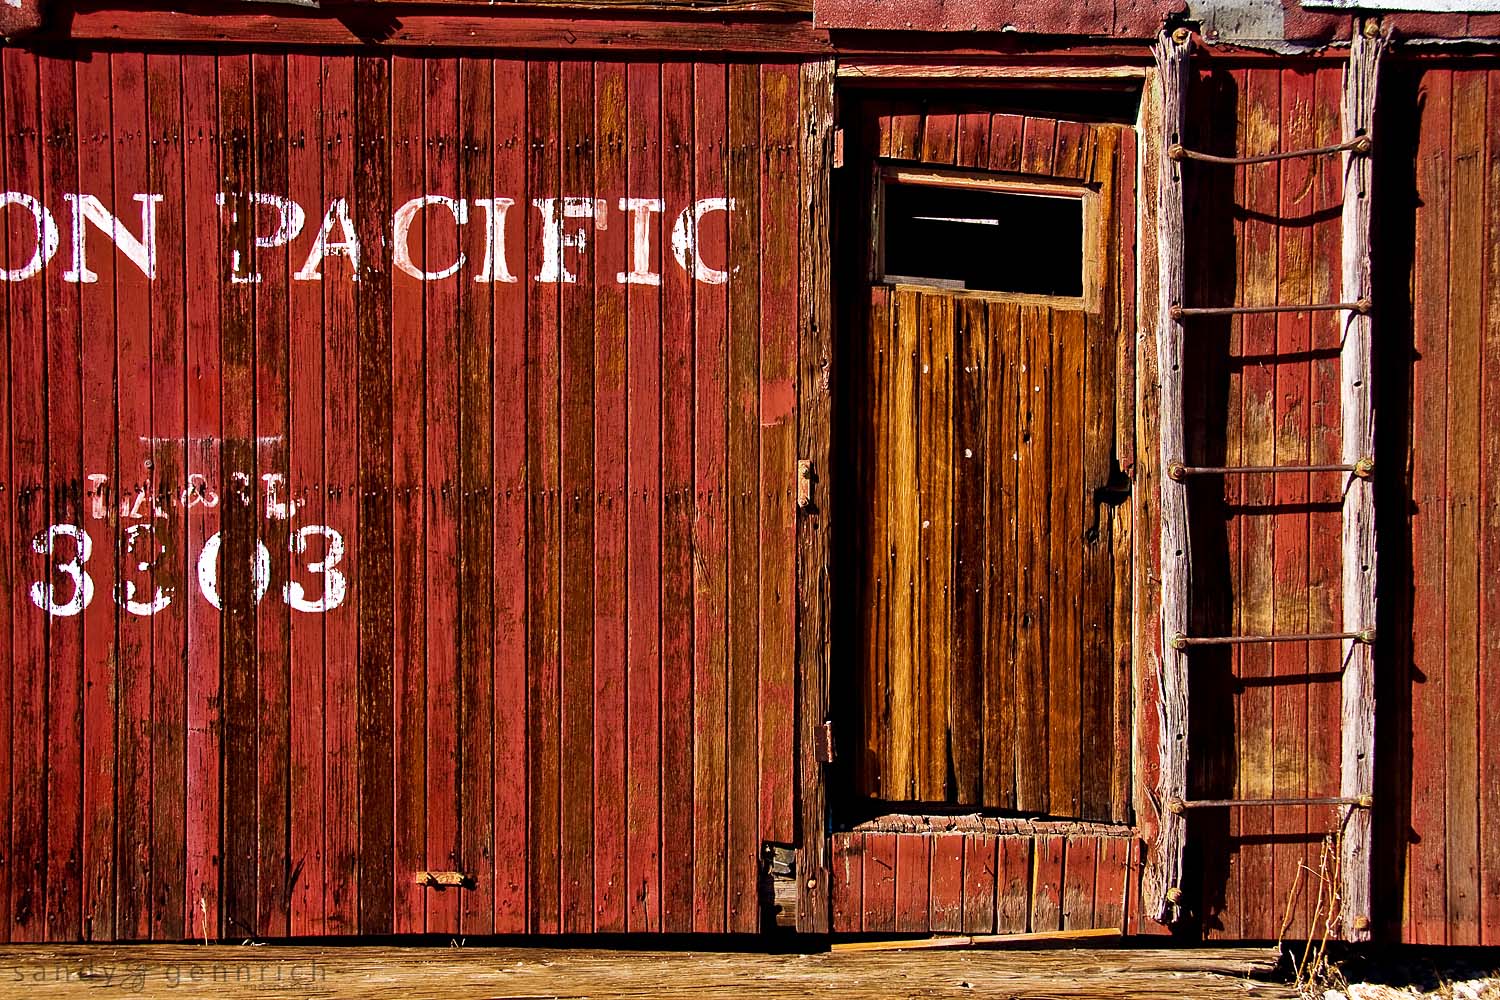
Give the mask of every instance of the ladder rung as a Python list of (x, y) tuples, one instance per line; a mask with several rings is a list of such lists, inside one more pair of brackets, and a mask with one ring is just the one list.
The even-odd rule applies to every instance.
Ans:
[(1167, 802), (1168, 811), (1179, 814), (1189, 809), (1200, 808), (1262, 807), (1291, 806), (1346, 805), (1369, 809), (1373, 807), (1373, 795), (1366, 794), (1361, 796), (1305, 797), (1260, 799), (1238, 799), (1192, 800), (1172, 799)]
[(1181, 481), (1189, 476), (1198, 475), (1261, 474), (1296, 473), (1346, 472), (1364, 480), (1373, 476), (1374, 466), (1373, 458), (1362, 458), (1352, 464), (1324, 464), (1285, 466), (1190, 466), (1180, 463), (1173, 463), (1168, 466), (1167, 475), (1175, 481)]
[(1368, 629), (1355, 632), (1292, 634), (1192, 637), (1181, 634), (1172, 637), (1169, 643), (1172, 649), (1180, 650), (1194, 646), (1231, 645), (1263, 643), (1318, 641), (1338, 641), (1351, 640), (1366, 644), (1373, 644), (1375, 640), (1375, 629)]
[(1352, 302), (1206, 307), (1184, 307), (1176, 304), (1170, 307), (1169, 314), (1174, 321), (1195, 317), (1273, 314), (1307, 312), (1351, 311), (1361, 314), (1368, 314), (1372, 308), (1372, 303), (1368, 298)]
[(1168, 148), (1168, 156), (1175, 161), (1190, 160), (1223, 165), (1250, 165), (1291, 159), (1333, 154), (1347, 151), (1365, 155), (1372, 150), (1372, 141), (1368, 136), (1362, 135), (1335, 145), (1314, 148), (1240, 157), (1225, 157), (1189, 149), (1179, 144), (1174, 144)]

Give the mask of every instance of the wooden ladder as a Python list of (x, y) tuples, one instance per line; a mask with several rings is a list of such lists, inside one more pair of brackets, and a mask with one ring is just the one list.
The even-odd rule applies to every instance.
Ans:
[[(1373, 668), (1375, 612), (1374, 429), (1371, 357), (1370, 219), (1374, 105), (1378, 69), (1386, 41), (1375, 20), (1356, 21), (1342, 98), (1343, 142), (1328, 147), (1235, 157), (1212, 156), (1183, 146), (1192, 35), (1184, 28), (1161, 35), (1156, 48), (1161, 104), (1158, 211), (1159, 312), (1156, 333), (1160, 385), (1161, 543), (1160, 775), (1155, 797), (1160, 825), (1148, 859), (1142, 899), (1151, 916), (1161, 923), (1177, 923), (1184, 915), (1182, 884), (1189, 813), (1194, 810), (1305, 805), (1342, 805), (1340, 849), (1340, 932), (1346, 940), (1368, 940), (1371, 926), (1370, 858), (1375, 714)], [(1346, 476), (1342, 506), (1343, 632), (1309, 634), (1194, 636), (1188, 626), (1193, 587), (1187, 483), (1196, 476), (1275, 474), (1281, 472), (1343, 472)], [(1196, 467), (1185, 459), (1182, 346), (1197, 317), (1336, 310), (1343, 319), (1341, 353), (1342, 463), (1332, 465)], [(1192, 652), (1199, 647), (1278, 642), (1339, 642), (1343, 648), (1340, 795), (1324, 797), (1251, 799), (1192, 799), (1188, 779), (1188, 687)], [(1235, 166), (1286, 159), (1338, 155), (1343, 161), (1342, 301), (1310, 305), (1186, 305), (1183, 171), (1195, 164)]]

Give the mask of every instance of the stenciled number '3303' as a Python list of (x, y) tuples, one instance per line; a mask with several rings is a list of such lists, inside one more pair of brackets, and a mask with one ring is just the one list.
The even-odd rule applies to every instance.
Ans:
[[(72, 523), (51, 524), (32, 539), (32, 550), (48, 559), (58, 574), (52, 581), (33, 581), (28, 592), (34, 605), (53, 616), (68, 617), (80, 614), (94, 599), (95, 585), (88, 566), (93, 550), (93, 540), (83, 528)], [(339, 567), (345, 551), (342, 533), (326, 525), (304, 525), (289, 534), (289, 547), (292, 554), (306, 558), (315, 538), (324, 540), (322, 558), (301, 560), (307, 575), (322, 578), (321, 597), (309, 599), (307, 586), (295, 579), (288, 579), (281, 588), (281, 598), (294, 610), (306, 613), (325, 613), (341, 606), (347, 597), (348, 579)], [(176, 590), (122, 580), (113, 585), (115, 603), (134, 615), (151, 616), (170, 606)], [(122, 560), (136, 559), (135, 569), (149, 574), (164, 552), (149, 523), (128, 526), (123, 535)], [(221, 534), (216, 532), (205, 540), (195, 565), (200, 593), (216, 610), (224, 608), (219, 589)], [(258, 604), (269, 590), (271, 579), (271, 554), (264, 542), (256, 541), (249, 568), (254, 601)], [(136, 554), (137, 545), (150, 544), (156, 549), (149, 559), (140, 559)]]

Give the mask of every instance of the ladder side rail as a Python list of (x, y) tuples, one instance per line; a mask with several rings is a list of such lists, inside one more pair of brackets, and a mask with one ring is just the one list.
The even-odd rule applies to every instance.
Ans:
[[(1151, 845), (1142, 893), (1148, 914), (1160, 923), (1175, 923), (1184, 915), (1182, 885), (1187, 818), (1165, 807), (1166, 803), (1188, 799), (1188, 661), (1185, 651), (1173, 647), (1169, 638), (1187, 633), (1191, 576), (1186, 485), (1165, 476), (1159, 478), (1161, 621), (1158, 651), (1160, 699), (1159, 724), (1160, 770), (1156, 792), (1159, 821), (1157, 836)], [(1155, 333), (1160, 387), (1159, 400), (1160, 458), (1162, 469), (1181, 460), (1184, 445), (1183, 328), (1172, 308), (1182, 302), (1185, 289), (1185, 226), (1182, 164), (1167, 152), (1183, 142), (1191, 36), (1184, 28), (1160, 35), (1155, 50), (1161, 104), (1157, 217), (1159, 304)]]
[[(1366, 800), (1374, 795), (1375, 721), (1374, 652), (1371, 643), (1345, 642), (1341, 698), (1341, 796)], [(1370, 478), (1350, 477), (1345, 486), (1342, 511), (1342, 597), (1344, 630), (1359, 633), (1376, 629), (1376, 538), (1374, 484)], [(1357, 311), (1344, 317), (1341, 361), (1342, 459), (1349, 464), (1370, 460), (1375, 453), (1371, 314)], [(1342, 261), (1343, 299), (1366, 302), (1371, 299), (1370, 238), (1372, 203), (1372, 157), (1346, 153), (1343, 158)], [(1370, 809), (1347, 809), (1341, 837), (1340, 881), (1342, 935), (1346, 941), (1367, 941), (1371, 933), (1371, 866), (1372, 818)], [(1376, 20), (1356, 22), (1344, 84), (1342, 117), (1345, 142), (1363, 137), (1374, 143), (1373, 125), (1379, 66), (1387, 42)]]

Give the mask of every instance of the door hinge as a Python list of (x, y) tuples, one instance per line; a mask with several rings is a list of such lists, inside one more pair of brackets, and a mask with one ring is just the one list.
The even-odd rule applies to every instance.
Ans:
[(844, 166), (845, 158), (845, 130), (841, 127), (834, 129), (832, 164), (833, 168), (840, 168)]
[(799, 510), (806, 510), (811, 507), (813, 486), (815, 476), (811, 460), (803, 459), (797, 461), (796, 505)]
[(818, 763), (830, 764), (834, 761), (835, 753), (833, 726), (832, 721), (824, 721), (815, 730), (815, 759)]

